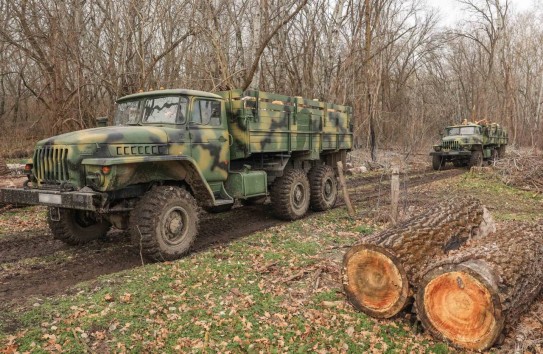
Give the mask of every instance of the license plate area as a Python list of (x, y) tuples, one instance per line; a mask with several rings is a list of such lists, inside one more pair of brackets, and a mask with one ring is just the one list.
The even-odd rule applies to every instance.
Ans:
[(40, 203), (49, 204), (54, 204), (58, 205), (62, 204), (62, 198), (60, 194), (55, 194), (39, 193), (39, 194), (38, 198)]

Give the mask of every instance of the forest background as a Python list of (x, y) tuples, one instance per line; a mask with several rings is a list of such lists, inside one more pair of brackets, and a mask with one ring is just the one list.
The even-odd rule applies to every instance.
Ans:
[(439, 131), (447, 124), (486, 119), (503, 124), (509, 131), (511, 144), (542, 149), (543, 76), (543, 7), (535, 4), (528, 10), (516, 11), (512, 0), (456, 0), (462, 11), (456, 22), (444, 25), (436, 8), (420, 0), (133, 0), (122, 1), (100, 0), (0, 0), (0, 157), (22, 157), (30, 154), (35, 140), (62, 132), (95, 126), (95, 118), (104, 116), (112, 117), (115, 99), (142, 90), (165, 88), (185, 88), (213, 91), (250, 87), (266, 91), (311, 98), (353, 106), (355, 143), (357, 147), (370, 149), (374, 158), (376, 149), (397, 149), (406, 155), (424, 151), (437, 140)]

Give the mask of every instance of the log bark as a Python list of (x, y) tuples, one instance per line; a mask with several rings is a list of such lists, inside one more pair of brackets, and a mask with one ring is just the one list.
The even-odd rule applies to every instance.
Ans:
[(380, 233), (373, 235), (354, 246), (345, 254), (343, 262), (343, 285), (346, 294), (353, 306), (369, 315), (379, 318), (389, 318), (400, 312), (408, 303), (415, 292), (420, 279), (420, 271), (426, 268), (432, 259), (438, 255), (443, 255), (449, 251), (458, 248), (469, 239), (473, 237), (483, 236), (495, 230), (493, 227), (494, 223), (489, 213), (479, 201), (473, 198), (454, 198), (449, 201), (429, 208), (424, 212), (414, 217)]
[(543, 289), (543, 225), (534, 225), (526, 223), (508, 223), (493, 235), (483, 240), (474, 241), (469, 247), (453, 253), (431, 266), (424, 276), (416, 296), (416, 306), (418, 315), (424, 327), (433, 335), (442, 340), (446, 340), (458, 347), (476, 350), (486, 350), (498, 341), (503, 331), (513, 325), (529, 307)]

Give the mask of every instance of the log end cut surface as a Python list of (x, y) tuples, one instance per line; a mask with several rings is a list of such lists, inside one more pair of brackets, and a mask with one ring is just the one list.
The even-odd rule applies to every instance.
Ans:
[(499, 321), (494, 317), (496, 313), (491, 292), (486, 286), (473, 276), (464, 272), (452, 271), (438, 276), (430, 281), (423, 290), (424, 313), (431, 326), (454, 344), (468, 349), (485, 349), (491, 346), (499, 335), (498, 326)]
[(395, 257), (387, 251), (378, 247), (369, 245), (360, 245), (353, 247), (344, 257), (344, 288), (349, 299), (355, 307), (371, 316), (379, 318), (388, 318), (397, 314), (405, 305), (409, 288), (405, 272)]

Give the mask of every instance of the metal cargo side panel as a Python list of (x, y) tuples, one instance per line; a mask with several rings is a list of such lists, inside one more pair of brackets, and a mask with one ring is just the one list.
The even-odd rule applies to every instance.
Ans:
[(264, 101), (258, 101), (258, 113), (253, 119), (250, 125), (249, 135), (250, 143), (250, 153), (269, 152), (280, 152), (289, 151), (290, 141), (289, 122), (291, 114), (291, 107)]

